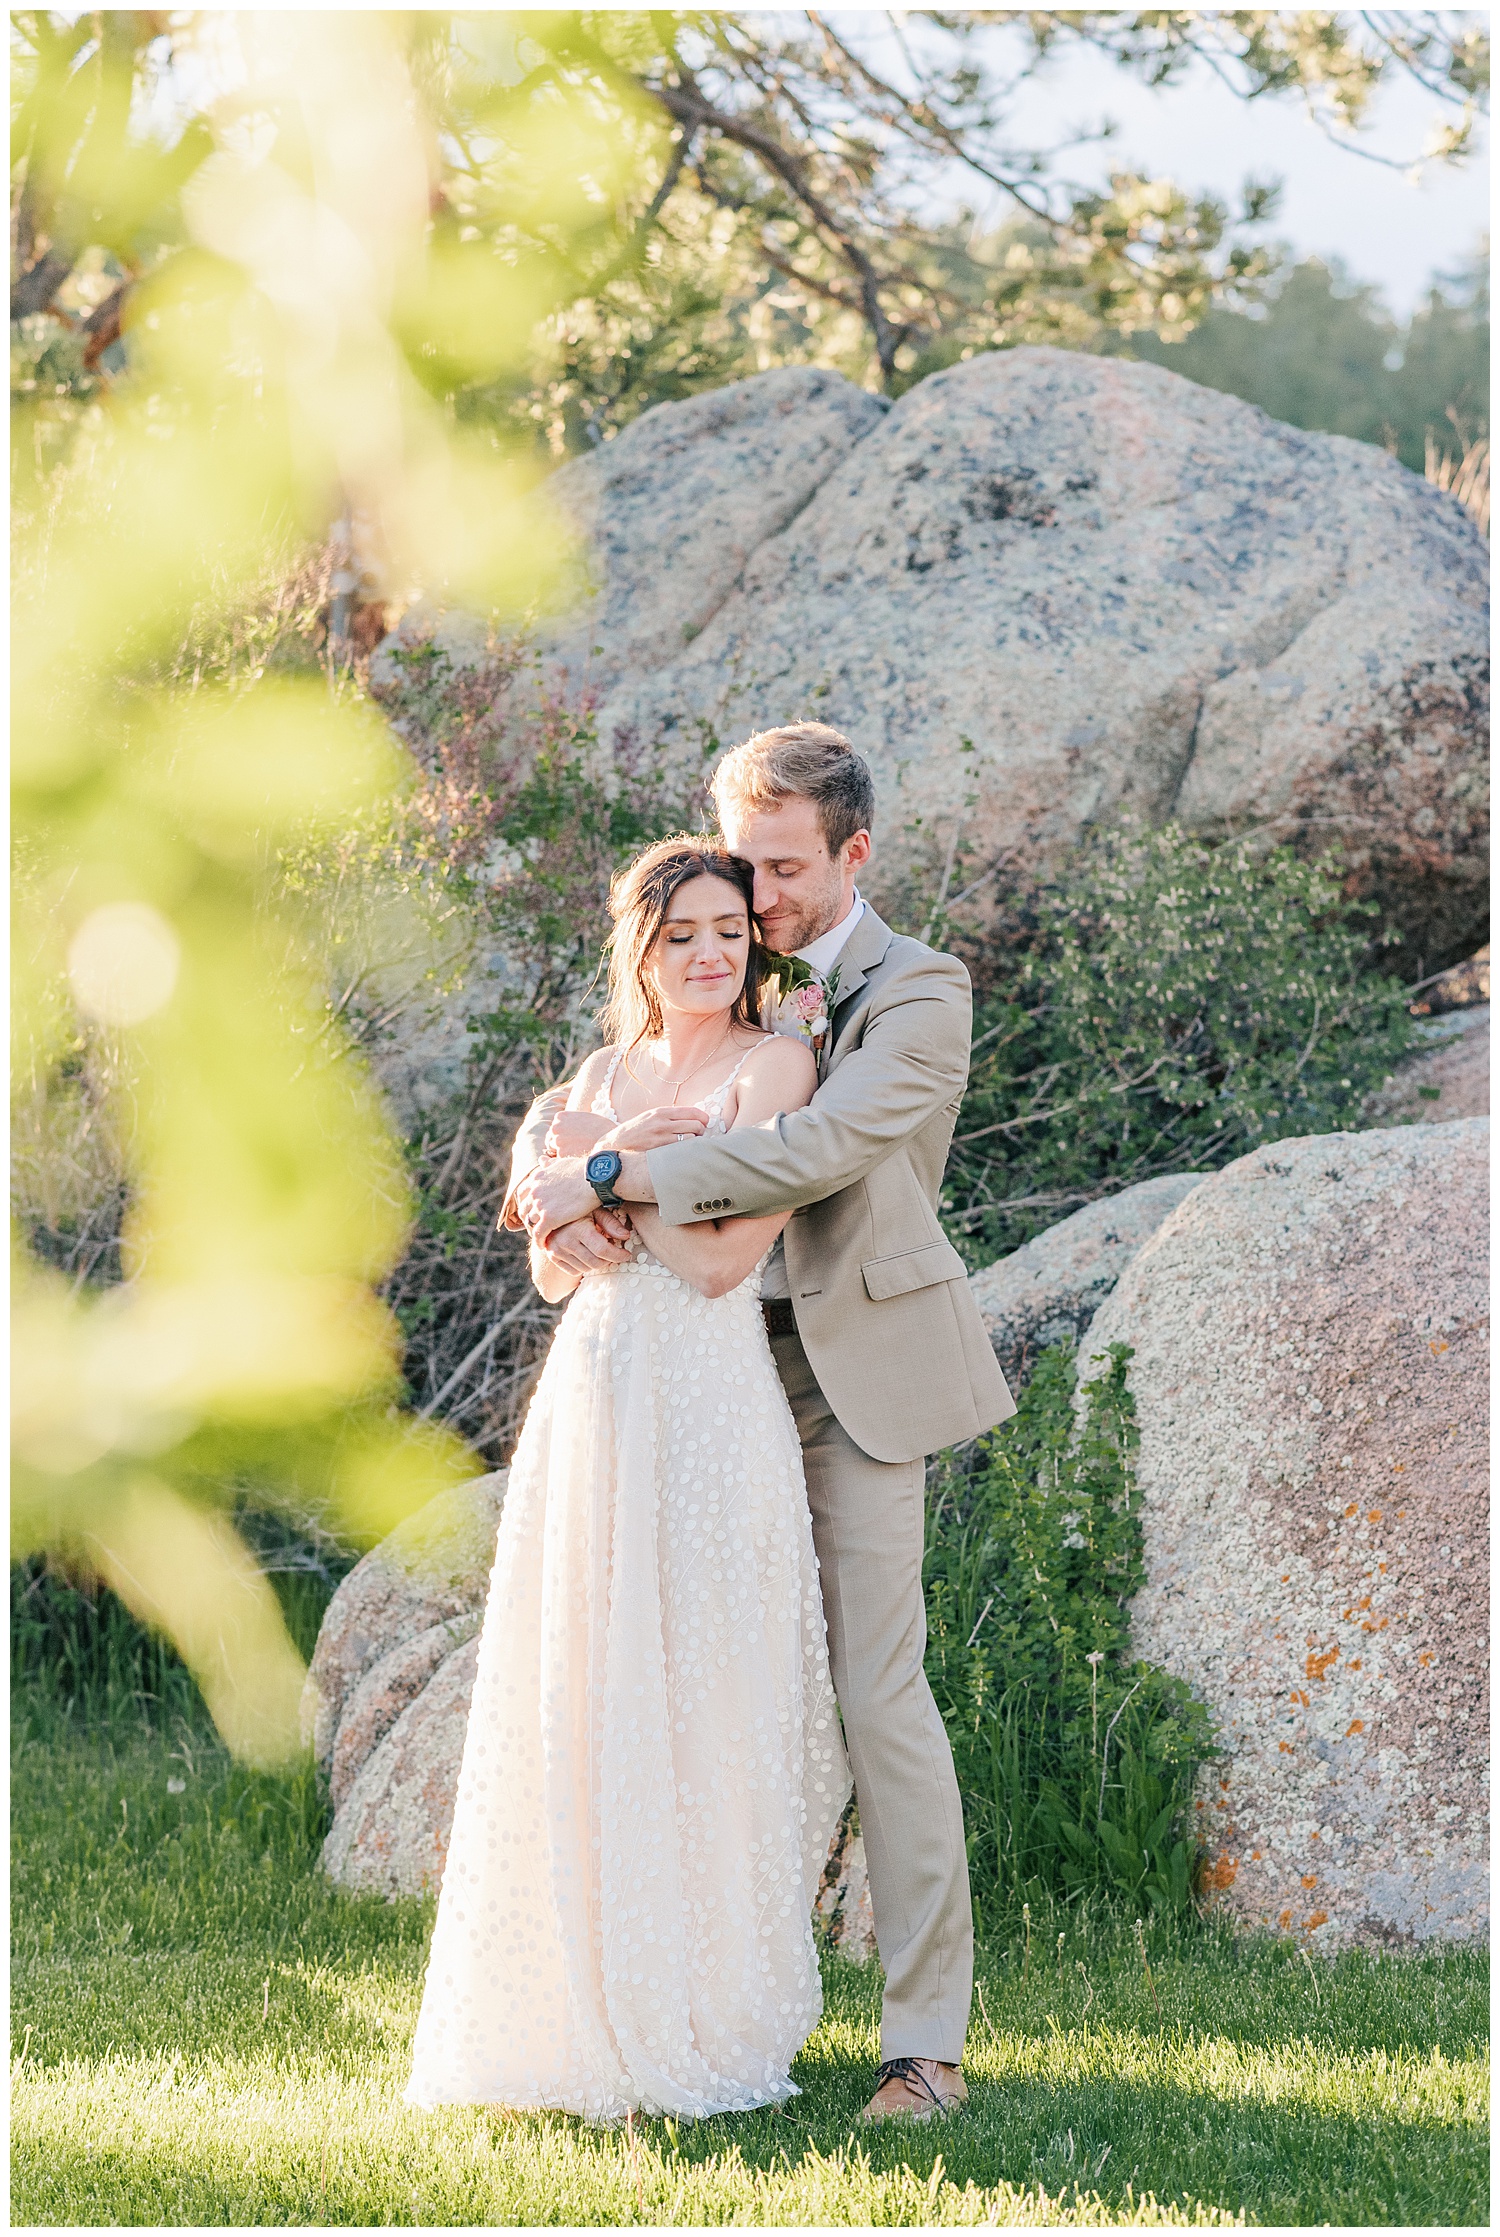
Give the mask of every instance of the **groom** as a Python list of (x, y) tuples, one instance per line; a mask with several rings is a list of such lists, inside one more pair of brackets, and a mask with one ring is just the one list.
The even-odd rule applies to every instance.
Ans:
[[(890, 930), (857, 891), (856, 872), (870, 859), (874, 798), (869, 769), (842, 734), (808, 722), (759, 733), (726, 755), (710, 784), (726, 844), (755, 867), (755, 910), (767, 945), (802, 958), (829, 990), (819, 1087), (807, 1108), (721, 1136), (703, 1136), (701, 1112), (682, 1111), (683, 1138), (651, 1152), (623, 1152), (609, 1192), (628, 1202), (654, 1202), (669, 1224), (795, 1208), (761, 1282), (769, 1339), (801, 1439), (827, 1622), (831, 1666), (852, 1765), (885, 1983), (881, 2079), (867, 2116), (931, 2116), (963, 2101), (962, 2058), (972, 1986), (972, 1921), (961, 1805), (947, 1737), (923, 1671), (924, 1456), (1003, 1421), (1015, 1407), (935, 1205), (969, 1065), (972, 995), (962, 963)], [(621, 1251), (592, 1221), (600, 1202), (580, 1157), (541, 1157), (561, 1095), (537, 1103), (518, 1137), (504, 1216), (584, 1272), (618, 1260)]]

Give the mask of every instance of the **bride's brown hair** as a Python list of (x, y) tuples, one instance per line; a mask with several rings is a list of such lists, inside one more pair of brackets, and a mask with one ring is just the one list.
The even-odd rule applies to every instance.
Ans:
[(749, 934), (745, 978), (730, 1011), (731, 1023), (758, 1026), (763, 953), (753, 909), (754, 872), (750, 863), (728, 852), (721, 841), (708, 834), (677, 834), (650, 846), (611, 881), (609, 904), (615, 927), (609, 941), (609, 993), (599, 1021), (606, 1042), (624, 1049), (663, 1032), (663, 1017), (659, 997), (647, 971), (648, 959), (660, 934), (673, 898), (683, 886), (702, 876), (712, 876), (733, 889), (745, 907)]

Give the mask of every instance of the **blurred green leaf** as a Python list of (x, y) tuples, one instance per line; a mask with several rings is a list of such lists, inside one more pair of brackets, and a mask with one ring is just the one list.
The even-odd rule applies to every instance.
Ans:
[[(127, 1192), (116, 1286), (71, 1283), (21, 1249), (15, 1276), (13, 1548), (64, 1551), (178, 1646), (230, 1747), (259, 1765), (295, 1754), (301, 1665), (271, 1590), (228, 1517), (242, 1493), (329, 1518), (348, 1542), (367, 1543), (477, 1465), (450, 1431), (400, 1415), (402, 1333), (377, 1290), (403, 1252), (413, 1213), (401, 1145), (349, 1038), (332, 1021), (314, 924), (276, 865), (387, 808), (412, 772), (381, 718), (327, 673), (296, 677), (212, 655), (288, 552), (352, 505), (374, 522), (393, 571), (518, 614), (554, 582), (566, 538), (530, 498), (536, 471), (454, 425), (409, 370), (413, 347), (454, 348), (458, 272), (433, 253), (427, 162), (402, 18), (293, 16), (235, 20), (243, 75), (210, 143), (204, 125), (163, 149), (136, 110), (146, 24), (92, 17), (69, 33), (32, 18), (35, 70), (20, 104), (26, 187), (57, 232), (125, 251), (160, 203), (180, 200), (180, 236), (131, 293), (128, 372), (25, 494), (16, 519), (14, 696), (18, 1081), (33, 1108), (62, 1093), (79, 1049), (110, 1052), (99, 1101)], [(594, 115), (585, 182), (581, 118), (514, 185), (528, 224), (548, 223), (557, 260), (632, 159)], [(492, 279), (462, 350), (519, 357), (546, 297), (535, 274), (491, 259)]]

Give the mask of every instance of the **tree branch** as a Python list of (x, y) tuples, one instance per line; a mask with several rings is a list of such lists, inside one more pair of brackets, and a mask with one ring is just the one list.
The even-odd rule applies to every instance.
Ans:
[(679, 86), (655, 86), (643, 80), (645, 89), (684, 127), (705, 127), (753, 154), (788, 186), (855, 277), (859, 287), (862, 312), (870, 328), (883, 374), (888, 379), (893, 375), (895, 354), (909, 329), (899, 330), (886, 318), (878, 290), (887, 282), (807, 175), (807, 160), (787, 149), (771, 134), (731, 112), (718, 109), (702, 92), (690, 71), (683, 67)]
[(49, 248), (38, 261), (20, 275), (11, 288), (10, 315), (12, 322), (46, 311), (73, 268), (73, 259), (55, 248)]
[(96, 370), (101, 355), (121, 337), (123, 309), (134, 284), (133, 280), (128, 279), (121, 282), (94, 310), (82, 324), (80, 332), (85, 339), (83, 366), (90, 371)]

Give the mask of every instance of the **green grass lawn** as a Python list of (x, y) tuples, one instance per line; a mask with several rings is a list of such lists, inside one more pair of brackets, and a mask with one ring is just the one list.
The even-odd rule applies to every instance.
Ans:
[(1470, 2224), (1487, 2220), (1487, 1966), (1479, 1953), (1352, 1954), (1311, 1964), (1289, 1942), (1237, 1941), (1215, 1927), (1147, 1936), (1157, 2007), (1128, 1921), (1050, 1921), (984, 1946), (967, 2062), (971, 2107), (942, 2125), (861, 2131), (856, 2119), (876, 2071), (878, 1973), (831, 1958), (826, 2016), (795, 2069), (803, 2094), (779, 2113), (600, 2132), (561, 2116), (505, 2116), (464, 2107), (423, 2114), (402, 2106), (431, 1906), (338, 1896), (315, 1870), (320, 1820), (310, 1784), (292, 1789), (237, 1772), (202, 1734), (81, 1733), (24, 1694), (13, 1706), (12, 2217), (17, 2224), (520, 2224), (1341, 2223)]

